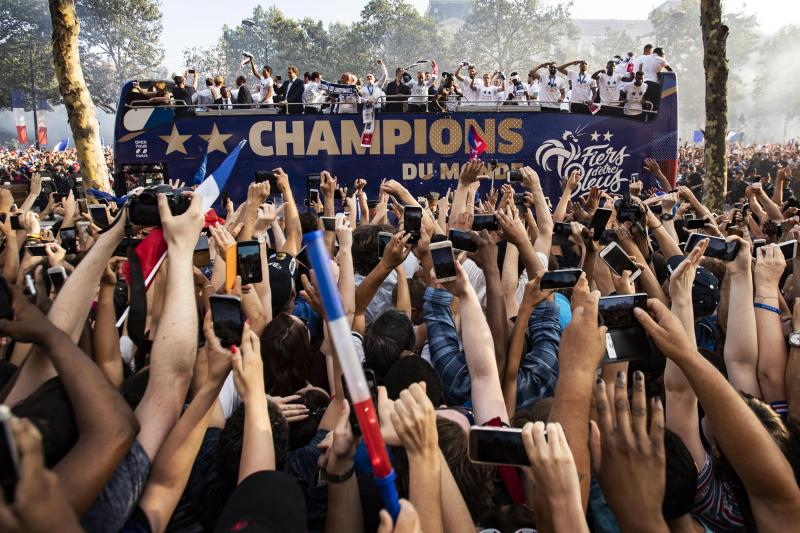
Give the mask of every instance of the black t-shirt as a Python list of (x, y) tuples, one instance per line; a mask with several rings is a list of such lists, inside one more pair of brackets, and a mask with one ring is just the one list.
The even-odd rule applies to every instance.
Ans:
[(407, 99), (406, 97), (411, 94), (411, 89), (403, 83), (398, 83), (395, 79), (386, 86), (385, 92), (388, 97), (384, 109), (389, 112), (403, 112), (403, 104)]

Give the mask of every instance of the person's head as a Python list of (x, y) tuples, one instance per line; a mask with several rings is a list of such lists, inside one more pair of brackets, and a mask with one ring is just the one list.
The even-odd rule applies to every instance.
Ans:
[(550, 63), (548, 67), (548, 69), (550, 76), (555, 76), (557, 72), (557, 67), (555, 63)]
[(666, 462), (666, 488), (663, 501), (662, 509), (664, 517), (667, 521), (675, 520), (689, 513), (693, 508), (698, 472), (691, 454), (679, 436), (666, 428), (664, 434), (664, 447)]
[(237, 87), (241, 87), (241, 86), (246, 84), (246, 77), (243, 75), (239, 75), (236, 79), (236, 81), (235, 82)]
[(589, 65), (587, 61), (581, 61), (581, 63), (579, 65), (579, 70), (581, 73), (585, 73), (588, 71)]
[(638, 86), (642, 85), (643, 81), (644, 73), (640, 70), (635, 73), (634, 83)]
[(469, 78), (474, 79), (477, 75), (477, 70), (475, 66), (471, 65), (470, 65), (468, 69), (468, 74)]
[(379, 233), (383, 231), (394, 233), (394, 227), (387, 225), (360, 225), (353, 232), (352, 252), (353, 266), (356, 273), (366, 276), (377, 266), (380, 261), (378, 254)]
[(659, 47), (657, 47), (653, 49), (653, 53), (658, 56), (660, 57), (664, 57), (664, 53), (663, 48)]
[(223, 77), (218, 75), (214, 77), (214, 85), (218, 87), (222, 87), (224, 83), (224, 79)]
[(365, 360), (365, 366), (373, 370), (379, 383), (383, 383), (385, 376), (394, 363), (400, 359), (401, 353), (406, 350), (414, 350), (415, 336), (411, 320), (402, 312), (396, 309), (387, 309), (376, 318), (367, 328), (363, 340), (363, 345)]
[(614, 74), (615, 69), (615, 62), (613, 61), (608, 61), (606, 67), (606, 72), (609, 76)]
[(499, 77), (497, 78), (495, 78), (493, 84), (496, 87), (501, 87), (503, 82), (502, 81)]
[(329, 395), (321, 388), (310, 387), (297, 394), (301, 397), (291, 402), (292, 404), (305, 405), (309, 412), (306, 419), (294, 422), (289, 425), (289, 449), (294, 450), (302, 447), (308, 444), (312, 439), (318, 430), (320, 422), (331, 400)]
[(211, 87), (214, 85), (214, 81), (213, 78), (209, 78), (211, 77), (207, 78), (206, 77), (205, 84), (207, 87)]
[(375, 81), (375, 77), (374, 74), (370, 73), (365, 76), (365, 79), (366, 85), (370, 86), (374, 85)]
[(395, 74), (396, 80), (400, 80), (405, 72), (403, 68), (399, 67), (397, 68), (396, 69)]
[(653, 45), (648, 43), (648, 44), (645, 45), (643, 49), (643, 54), (645, 55), (649, 55), (651, 54), (653, 49)]
[(486, 73), (485, 73), (482, 78), (485, 86), (489, 86), (490, 84), (491, 77), (490, 74)]
[(316, 212), (314, 212), (312, 208), (307, 211), (299, 213), (299, 216), (301, 224), (301, 229), (304, 235), (318, 229), (318, 224), (319, 218)]
[[(245, 405), (241, 404), (226, 421), (220, 436), (217, 451), (217, 463), (219, 475), (228, 486), (235, 486), (238, 478), (244, 431)], [(276, 466), (276, 470), (284, 470), (288, 448), (289, 426), (280, 409), (274, 402), (268, 401), (268, 408)]]
[(311, 355), (309, 332), (304, 322), (296, 317), (285, 313), (281, 313), (276, 316), (269, 323), (261, 335), (261, 352), (264, 374), (264, 379), (269, 395), (288, 396), (306, 386), (310, 375)]
[(287, 75), (289, 79), (290, 80), (294, 80), (298, 75), (298, 69), (297, 67), (293, 65), (289, 65), (287, 68)]
[(220, 93), (222, 98), (230, 98), (232, 97), (230, 89), (226, 86), (222, 86), (220, 89)]
[(312, 75), (307, 71), (306, 70), (303, 74), (303, 77), (304, 83), (307, 83), (312, 80)]
[(315, 71), (310, 74), (310, 80), (313, 82), (320, 82), (321, 80), (321, 73), (317, 71)]
[(272, 72), (271, 66), (265, 65), (262, 68), (262, 76), (265, 77), (270, 77)]
[(419, 70), (416, 74), (417, 80), (419, 83), (423, 83), (425, 80), (425, 74), (423, 71)]
[(769, 404), (758, 398), (743, 393), (744, 400), (757, 417), (780, 450), (790, 465), (796, 479), (800, 479), (800, 445), (790, 429), (784, 421)]
[(536, 71), (532, 70), (531, 69), (528, 73), (528, 84), (533, 83), (537, 78), (538, 80), (538, 75)]
[(350, 75), (347, 71), (340, 76), (340, 78), (339, 82), (343, 84), (349, 84), (350, 82)]
[(173, 80), (176, 87), (183, 88), (185, 83), (185, 80), (183, 76), (179, 75), (175, 75), (174, 77), (173, 75)]

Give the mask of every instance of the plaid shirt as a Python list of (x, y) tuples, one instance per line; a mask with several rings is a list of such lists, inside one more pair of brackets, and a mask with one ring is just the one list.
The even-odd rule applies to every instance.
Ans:
[[(432, 363), (438, 374), (450, 404), (462, 404), (470, 400), (470, 378), (465, 355), (460, 342), (451, 311), (452, 295), (445, 290), (428, 287), (425, 292), (423, 310), (428, 332), (428, 342)], [(557, 354), (561, 331), (558, 305), (552, 302), (543, 302), (536, 308), (529, 321), (527, 334), (530, 351), (522, 358), (517, 379), (517, 407), (522, 408), (528, 407), (540, 399), (554, 394), (558, 371), (558, 363)]]

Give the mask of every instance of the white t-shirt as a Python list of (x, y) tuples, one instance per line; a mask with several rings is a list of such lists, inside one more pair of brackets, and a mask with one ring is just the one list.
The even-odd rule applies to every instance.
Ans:
[(592, 89), (597, 87), (595, 80), (591, 78), (591, 76), (585, 73), (569, 71), (568, 76), (571, 83), (571, 91), (570, 102), (583, 103), (591, 100), (592, 93)]
[(411, 95), (408, 100), (408, 103), (418, 105), (423, 104), (427, 104), (428, 100), (428, 88), (435, 82), (437, 75), (432, 75), (430, 79), (421, 83), (414, 79), (406, 84), (411, 90)]
[(305, 85), (302, 98), (304, 105), (320, 109), (321, 105), (325, 99), (325, 92), (320, 89), (320, 84), (317, 82), (310, 82)]
[(511, 100), (518, 102), (523, 102), (527, 101), (527, 96), (529, 87), (525, 82), (521, 82), (518, 84), (511, 84), (506, 94), (506, 99), (510, 93), (511, 97), (512, 96)]
[(364, 85), (361, 89), (360, 94), (362, 101), (366, 102), (370, 102), (374, 103), (377, 108), (382, 107), (382, 100), (385, 94), (382, 90), (379, 85)]
[(615, 73), (610, 76), (605, 72), (601, 72), (598, 76), (597, 84), (601, 103), (607, 105), (613, 101), (618, 101), (621, 81), (623, 74)]
[(464, 101), (469, 102), (476, 102), (480, 101), (481, 91), (483, 84), (482, 80), (476, 77), (475, 80), (475, 89), (473, 90), (471, 86), (473, 80), (468, 77), (465, 77), (460, 86)]
[(483, 103), (493, 103), (497, 102), (498, 98), (498, 94), (503, 91), (503, 87), (494, 86), (493, 84), (488, 86), (482, 86), (479, 97), (479, 101)]
[(643, 109), (642, 102), (647, 87), (648, 86), (644, 83), (637, 87), (634, 82), (624, 84), (621, 90), (626, 96), (624, 108), (624, 115), (640, 115)]
[(655, 54), (652, 54), (648, 56), (644, 56), (644, 58), (641, 62), (642, 69), (644, 74), (644, 81), (658, 82), (658, 74), (662, 68), (668, 65), (668, 62), (662, 57)]
[(559, 107), (559, 103), (561, 98), (561, 90), (565, 89), (565, 84), (563, 79), (557, 76), (551, 78), (549, 75), (540, 79), (540, 90), (539, 99), (545, 107)]
[(265, 104), (269, 104), (273, 103), (274, 89), (272, 90), (272, 94), (267, 99), (266, 96), (270, 91), (270, 88), (273, 88), (274, 82), (271, 76), (260, 79), (260, 102)]
[(652, 54), (646, 55), (643, 54), (636, 57), (633, 62), (634, 68), (634, 72), (635, 72), (641, 69), (640, 68), (643, 62), (648, 58), (652, 56)]

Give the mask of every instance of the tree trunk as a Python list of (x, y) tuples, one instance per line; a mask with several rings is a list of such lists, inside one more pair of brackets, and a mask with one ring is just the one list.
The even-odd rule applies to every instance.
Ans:
[(726, 54), (726, 43), (729, 31), (727, 26), (722, 23), (720, 0), (701, 0), (700, 15), (704, 49), (705, 91), (705, 109), (706, 115), (704, 165), (705, 169), (703, 202), (713, 210), (722, 211), (727, 191), (727, 164), (726, 135), (728, 126), (727, 113), (727, 83), (729, 70)]
[(79, 32), (79, 24), (76, 14), (74, 0), (49, 0), (49, 5), (52, 24), (52, 47), (55, 72), (59, 85), (59, 89), (68, 113), (68, 117), (77, 150), (78, 159), (85, 185), (107, 191), (111, 190), (109, 183), (108, 172), (100, 140), (100, 133), (94, 105), (85, 82), (80, 61), (78, 40)]

